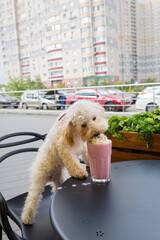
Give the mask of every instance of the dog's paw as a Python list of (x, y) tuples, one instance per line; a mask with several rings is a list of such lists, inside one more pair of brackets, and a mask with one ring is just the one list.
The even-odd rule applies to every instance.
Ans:
[(83, 179), (88, 177), (88, 172), (86, 171), (82, 168), (82, 170), (80, 167), (79, 169), (75, 169), (77, 170), (72, 174), (70, 175), (75, 178)]
[(22, 222), (26, 225), (32, 225), (34, 222), (34, 216), (32, 216), (29, 214), (22, 213), (21, 218)]

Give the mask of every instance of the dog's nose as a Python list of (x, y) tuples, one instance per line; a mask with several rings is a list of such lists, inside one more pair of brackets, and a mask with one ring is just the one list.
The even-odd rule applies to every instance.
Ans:
[(94, 134), (94, 137), (98, 137), (100, 134), (99, 130), (98, 132)]

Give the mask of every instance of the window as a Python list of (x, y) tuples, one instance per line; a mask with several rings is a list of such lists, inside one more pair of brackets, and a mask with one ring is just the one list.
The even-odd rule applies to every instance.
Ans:
[(76, 23), (74, 22), (71, 23), (71, 28), (75, 28), (76, 27)]
[(78, 79), (74, 79), (74, 84), (77, 84), (78, 83)]
[(86, 33), (91, 32), (91, 28), (90, 27), (86, 27), (81, 29), (81, 33)]
[(102, 26), (98, 26), (94, 27), (94, 32), (101, 32), (105, 31), (105, 29), (104, 25), (100, 25)]
[(89, 6), (85, 6), (80, 8), (80, 13), (90, 12), (89, 11)]
[(60, 19), (60, 15), (57, 15), (50, 17), (46, 19), (47, 24), (48, 23), (52, 23), (50, 22), (56, 21)]
[(92, 50), (92, 48), (90, 47), (85, 47), (87, 48), (82, 48), (82, 52), (85, 53), (91, 52)]
[(70, 7), (73, 7), (74, 6), (74, 2), (73, 1), (70, 3)]
[(68, 47), (68, 43), (66, 42), (65, 41), (64, 45), (63, 45), (66, 50)]
[(66, 61), (66, 65), (67, 67), (70, 66), (70, 62), (68, 61)]
[(81, 19), (81, 24), (90, 23), (91, 23), (91, 18), (89, 17), (85, 17)]
[(67, 10), (67, 7), (65, 3), (63, 6), (63, 9), (64, 11)]
[(95, 12), (100, 11), (104, 9), (104, 5), (102, 4), (100, 5), (94, 6), (93, 8), (93, 12)]
[(79, 92), (78, 92), (74, 95), (81, 96), (97, 96), (97, 93), (94, 91), (81, 91)]
[(113, 53), (113, 48), (110, 48), (110, 52)]
[(77, 65), (77, 60), (73, 60), (73, 65)]
[(55, 43), (55, 44), (47, 46), (46, 49), (47, 52), (55, 49), (61, 49), (62, 48), (61, 43)]
[(75, 56), (77, 55), (77, 51), (75, 49), (73, 52), (74, 57)]
[(50, 73), (49, 71), (49, 76), (61, 76), (62, 75), (62, 71), (51, 71)]
[(33, 99), (37, 99), (38, 97), (38, 96), (32, 93), (28, 93), (27, 95), (26, 93), (26, 98)]

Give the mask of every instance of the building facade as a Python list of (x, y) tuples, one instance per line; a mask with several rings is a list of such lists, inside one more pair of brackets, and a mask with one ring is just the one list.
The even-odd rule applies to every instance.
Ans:
[(141, 3), (141, 0), (140, 2), (138, 10), (137, 19), (138, 24), (137, 29), (137, 52), (138, 58), (137, 56), (138, 68), (138, 78), (140, 82), (144, 82), (149, 78), (154, 78), (157, 80), (155, 81), (160, 81), (160, 1), (158, 0), (154, 0), (150, 1), (148, 0), (148, 1)]
[(94, 84), (113, 83), (117, 80), (121, 80), (125, 83), (132, 83), (138, 81), (146, 81), (147, 78), (154, 77), (160, 82), (160, 0), (149, 0), (144, 2), (143, 0), (43, 0), (0, 0), (0, 31), (2, 43), (3, 60), (5, 71), (5, 78), (22, 76), (25, 82), (29, 78), (33, 80), (39, 76), (46, 87), (55, 87), (62, 83), (68, 87)]
[(5, 68), (5, 78), (22, 76), (25, 81), (27, 78), (34, 79), (39, 75), (45, 85), (49, 87), (57, 86), (59, 83), (63, 83), (67, 86), (74, 86), (87, 85), (98, 79), (99, 83), (103, 81), (113, 81), (119, 77), (119, 63), (118, 36), (118, 8), (116, 0), (51, 0), (38, 0), (40, 1), (30, 0), (27, 1), (23, 0), (0, 0), (0, 29), (2, 40), (3, 61)]
[(119, 56), (120, 74), (120, 78), (123, 82), (127, 83), (131, 83), (137, 81), (137, 15), (138, 1), (136, 0), (123, 0), (119, 1), (119, 43), (120, 47), (119, 48), (120, 55)]

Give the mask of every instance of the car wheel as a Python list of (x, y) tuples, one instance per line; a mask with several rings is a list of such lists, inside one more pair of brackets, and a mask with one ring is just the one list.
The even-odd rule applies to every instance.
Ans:
[(22, 108), (24, 109), (28, 109), (28, 107), (26, 103), (22, 103)]
[(43, 103), (42, 105), (42, 109), (45, 110), (49, 109), (48, 108), (47, 104)]
[(149, 103), (146, 107), (146, 112), (153, 112), (159, 107), (154, 103)]
[(105, 111), (117, 111), (117, 108), (115, 103), (113, 102), (108, 102), (104, 104), (104, 107)]

